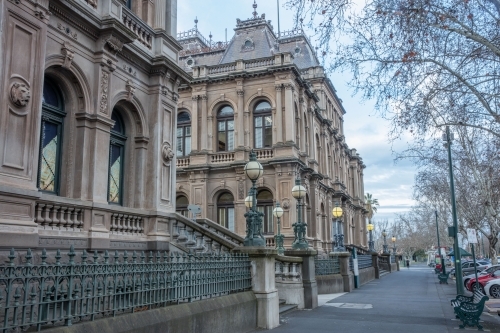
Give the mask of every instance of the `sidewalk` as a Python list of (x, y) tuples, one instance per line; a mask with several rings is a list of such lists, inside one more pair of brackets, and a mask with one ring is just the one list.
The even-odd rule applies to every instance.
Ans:
[[(323, 305), (313, 310), (296, 311), (284, 315), (281, 319), (281, 326), (270, 332), (302, 333), (307, 332), (329, 333), (333, 332), (352, 333), (389, 333), (393, 332), (414, 333), (438, 333), (468, 331), (470, 329), (458, 330), (459, 321), (455, 319), (450, 300), (456, 296), (455, 284), (450, 280), (450, 285), (440, 285), (437, 278), (432, 269), (425, 265), (413, 265), (410, 269), (402, 268), (400, 272), (395, 272), (373, 281), (350, 293), (330, 295), (320, 295), (319, 303)], [(491, 315), (484, 312), (482, 318), (485, 331), (500, 333), (500, 317), (496, 315)]]

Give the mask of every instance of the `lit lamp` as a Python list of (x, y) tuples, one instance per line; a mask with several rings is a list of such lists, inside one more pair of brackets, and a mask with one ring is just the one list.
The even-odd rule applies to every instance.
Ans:
[(369, 243), (368, 241), (369, 247), (369, 251), (374, 252), (374, 244), (372, 231), (374, 230), (374, 226), (371, 221), (371, 219), (370, 218), (369, 225), (368, 223), (367, 228), (369, 232)]
[(283, 245), (284, 241), (284, 237), (280, 232), (280, 219), (283, 215), (284, 211), (280, 206), (279, 202), (276, 202), (276, 206), (273, 211), (273, 216), (278, 219), (277, 220), (277, 227), (278, 231), (277, 235), (274, 236), (275, 240), (276, 248), (278, 251), (278, 255), (283, 255), (285, 250)]
[(388, 246), (386, 242), (386, 238), (387, 234), (385, 228), (382, 233), (383, 238), (384, 240), (383, 249), (383, 253), (386, 254), (388, 253)]
[(336, 206), (332, 209), (332, 214), (334, 218), (334, 220), (336, 224), (334, 239), (334, 241), (336, 245), (335, 251), (338, 252), (345, 252), (345, 249), (343, 241), (344, 238), (343, 231), (342, 221), (341, 218), (343, 214), (343, 211), (341, 207), (339, 207), (338, 202), (336, 202)]
[(252, 186), (249, 192), (249, 196), (245, 200), (245, 206), (251, 209), (245, 214), (247, 226), (247, 233), (244, 242), (244, 246), (265, 246), (266, 242), (262, 234), (262, 218), (264, 214), (256, 210), (256, 182), (263, 174), (263, 167), (257, 160), (253, 149), (250, 153), (250, 159), (243, 169), (246, 175), (252, 182)]
[(391, 240), (393, 244), (393, 254), (396, 255), (396, 245), (395, 247), (396, 237), (394, 236), (392, 236)]
[(307, 249), (309, 246), (305, 239), (306, 229), (307, 224), (301, 221), (301, 212), (302, 214), (301, 206), (301, 202), (302, 198), (306, 195), (306, 191), (305, 187), (301, 185), (300, 177), (295, 180), (295, 185), (292, 189), (292, 195), (297, 201), (298, 211), (298, 215), (297, 222), (292, 225), (293, 226), (294, 234), (295, 238), (292, 244), (292, 249)]

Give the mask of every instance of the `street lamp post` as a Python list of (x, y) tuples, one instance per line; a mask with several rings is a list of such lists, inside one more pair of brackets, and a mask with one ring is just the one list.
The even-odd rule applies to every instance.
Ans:
[(284, 236), (281, 234), (280, 229), (280, 219), (282, 216), (284, 212), (282, 208), (280, 206), (279, 202), (276, 202), (276, 206), (273, 211), (273, 216), (278, 219), (277, 220), (277, 227), (278, 231), (274, 238), (275, 238), (275, 245), (279, 255), (283, 255), (285, 250), (283, 245), (284, 241)]
[(341, 207), (339, 207), (338, 202), (336, 202), (336, 206), (332, 209), (332, 214), (337, 224), (336, 233), (334, 237), (335, 238), (336, 246), (335, 251), (338, 252), (345, 252), (346, 250), (344, 246), (344, 242), (343, 227), (341, 218), (343, 214), (343, 211)]
[(396, 253), (396, 247), (395, 245), (396, 241), (396, 237), (393, 235), (391, 239), (391, 240), (393, 244), (393, 254), (395, 257)]
[(367, 227), (369, 232), (369, 240), (368, 245), (369, 243), (369, 251), (374, 252), (374, 244), (372, 231), (374, 230), (374, 226), (371, 221), (371, 218)]
[(295, 185), (292, 189), (292, 195), (297, 201), (298, 213), (297, 222), (293, 224), (294, 236), (295, 236), (294, 241), (292, 244), (292, 249), (300, 250), (301, 249), (307, 249), (309, 246), (305, 238), (307, 224), (301, 221), (302, 209), (301, 205), (301, 201), (304, 197), (306, 195), (306, 191), (305, 187), (301, 185), (301, 181), (300, 178), (296, 178)]
[(449, 126), (446, 126), (446, 130), (443, 135), (443, 139), (446, 143), (446, 145), (448, 152), (449, 171), (450, 183), (451, 203), (452, 207), (453, 227), (454, 248), (455, 264), (456, 286), (457, 290), (457, 294), (462, 295), (464, 292), (463, 287), (462, 270), (460, 250), (458, 242), (458, 226), (455, 195), (454, 183), (453, 168), (451, 152), (451, 147), (453, 136), (450, 132)]
[(438, 213), (436, 209), (435, 213), (436, 223), (437, 234), (438, 250), (438, 254), (440, 255), (441, 261), (442, 273), (445, 274), (446, 274), (446, 270), (444, 257), (441, 252), (440, 241), (438, 223)]
[(256, 207), (257, 205), (256, 194), (257, 190), (255, 185), (258, 178), (262, 176), (263, 172), (263, 166), (257, 161), (255, 152), (252, 150), (250, 154), (250, 160), (245, 166), (244, 171), (246, 175), (252, 182), (252, 186), (249, 192), (249, 196), (245, 200), (245, 206), (251, 209), (245, 214), (247, 227), (246, 234), (244, 241), (244, 246), (265, 246), (266, 242), (262, 234), (262, 218), (264, 214), (257, 211)]
[(386, 254), (388, 253), (388, 246), (386, 240), (386, 238), (387, 234), (385, 228), (382, 233), (383, 238), (384, 242), (383, 247), (383, 253)]

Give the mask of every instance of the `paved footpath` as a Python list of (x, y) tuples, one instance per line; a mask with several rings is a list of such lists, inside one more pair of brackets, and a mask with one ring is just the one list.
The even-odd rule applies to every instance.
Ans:
[[(477, 331), (477, 329), (458, 330), (459, 321), (455, 319), (450, 301), (456, 294), (456, 286), (451, 279), (449, 285), (440, 285), (437, 278), (432, 269), (425, 265), (414, 265), (409, 269), (405, 268), (364, 285), (350, 293), (329, 295), (320, 295), (320, 306), (313, 310), (295, 311), (281, 316), (281, 326), (270, 331), (274, 333), (284, 332), (291, 333), (319, 332), (366, 333), (390, 333), (394, 332), (411, 333), (440, 333)], [(482, 318), (485, 331), (500, 333), (500, 316), (483, 313)]]

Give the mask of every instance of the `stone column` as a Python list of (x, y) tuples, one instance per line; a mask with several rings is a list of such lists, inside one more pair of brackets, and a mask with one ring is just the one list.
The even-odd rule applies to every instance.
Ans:
[(237, 90), (238, 101), (237, 102), (236, 119), (235, 123), (236, 123), (235, 129), (236, 137), (236, 147), (243, 147), (244, 145), (244, 99), (243, 101), (244, 94), (244, 90)]
[(279, 326), (279, 302), (278, 291), (275, 286), (275, 259), (278, 250), (264, 247), (239, 247), (232, 250), (235, 253), (246, 253), (252, 261), (252, 288), (257, 300), (257, 327), (263, 329), (269, 330)]
[(385, 253), (381, 255), (384, 258), (386, 258), (386, 263), (387, 261), (388, 265), (387, 269), (389, 273), (392, 273), (392, 271), (390, 259), (390, 255), (389, 253), (385, 254)]
[(351, 254), (348, 252), (341, 252), (332, 254), (338, 256), (340, 265), (340, 273), (342, 276), (343, 280), (344, 292), (350, 292), (354, 289), (353, 282), (353, 275), (350, 270), (349, 267), (349, 259)]
[(378, 254), (376, 253), (372, 253), (372, 266), (374, 267), (375, 273), (375, 279), (380, 279), (380, 269), (378, 263)]
[(165, 0), (155, 0), (155, 13), (153, 29), (165, 30), (166, 26), (167, 5)]
[(300, 257), (303, 259), (302, 266), (302, 277), (304, 292), (304, 309), (315, 309), (318, 305), (318, 291), (317, 284), (315, 276), (315, 266), (314, 259), (317, 254), (317, 251), (311, 248), (304, 250), (286, 250), (285, 253), (286, 256), (291, 256)]
[(285, 87), (285, 142), (295, 142), (295, 123), (294, 118), (295, 120), (294, 113), (295, 113), (294, 108), (293, 96), (294, 86), (291, 84), (287, 84)]
[(177, 37), (177, 0), (161, 0), (166, 2), (167, 3), (166, 14), (166, 18), (165, 29), (167, 33), (175, 38)]
[(317, 158), (316, 155), (315, 143), (314, 130), (314, 112), (312, 108), (308, 108), (309, 119), (309, 126), (308, 124), (309, 130), (309, 158), (313, 160)]
[(281, 84), (275, 86), (276, 92), (276, 115), (275, 120), (273, 126), (275, 130), (276, 135), (273, 139), (273, 144), (279, 143), (283, 143), (283, 122), (282, 115), (283, 117), (282, 102), (282, 88)]
[(192, 128), (191, 147), (192, 152), (193, 151), (197, 151), (199, 150), (198, 141), (199, 134), (198, 117), (198, 102), (199, 96), (195, 94), (192, 98), (193, 105), (192, 106), (191, 124)]
[(207, 95), (202, 95), (201, 98), (201, 129), (200, 140), (201, 150), (206, 151), (208, 148), (208, 136), (207, 131), (208, 127), (207, 122)]

